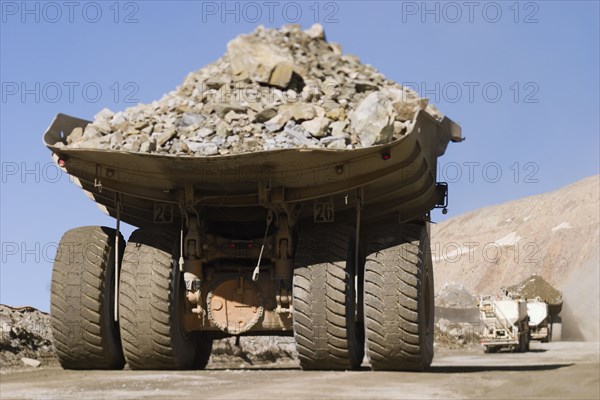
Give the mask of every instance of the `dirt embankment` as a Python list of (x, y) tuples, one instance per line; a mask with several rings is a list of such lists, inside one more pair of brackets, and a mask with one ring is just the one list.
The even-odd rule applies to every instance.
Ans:
[(38, 360), (42, 365), (55, 365), (57, 362), (54, 352), (50, 327), (50, 316), (31, 307), (24, 307), (14, 308), (0, 304), (0, 368), (11, 368), (29, 365), (36, 366)]
[[(58, 361), (52, 341), (52, 333), (50, 323), (50, 315), (31, 307), (12, 307), (0, 304), (0, 368), (7, 369), (58, 365)], [(209, 367), (216, 368), (248, 367), (257, 365), (272, 364), (277, 365), (296, 361), (296, 355), (294, 342), (292, 337), (241, 337), (238, 341), (233, 337), (215, 341)]]
[(436, 291), (440, 291), (446, 283), (460, 283), (467, 291), (476, 295), (498, 293), (501, 288), (511, 286), (535, 274), (540, 275), (554, 287), (563, 292), (563, 340), (599, 340), (599, 312), (600, 284), (598, 255), (600, 247), (600, 176), (596, 175), (582, 180), (553, 192), (542, 194), (495, 206), (485, 208), (453, 218), (432, 227), (432, 248), (434, 263)]

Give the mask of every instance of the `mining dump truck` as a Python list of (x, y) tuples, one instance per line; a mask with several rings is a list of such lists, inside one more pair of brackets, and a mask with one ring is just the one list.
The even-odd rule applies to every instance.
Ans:
[[(449, 119), (438, 120), (420, 110), (408, 134), (389, 143), (361, 149), (339, 150), (297, 148), (212, 157), (182, 157), (111, 150), (71, 149), (62, 146), (75, 127), (84, 127), (90, 122), (59, 113), (43, 137), (56, 162), (104, 212), (116, 220), (115, 227), (87, 226), (68, 230), (61, 239), (53, 269), (51, 296), (52, 325), (58, 357), (64, 369), (121, 369), (126, 361), (131, 369), (198, 369), (207, 366), (213, 340), (234, 335), (279, 335), (294, 336), (302, 369), (345, 370), (359, 367), (366, 351), (373, 370), (422, 370), (430, 365), (433, 354), (434, 316), (433, 272), (430, 248), (429, 217), (431, 209), (447, 207), (447, 184), (436, 182), (436, 163), (450, 142), (462, 141), (460, 127)], [(138, 227), (126, 243), (119, 229), (121, 221)]]
[(560, 341), (562, 336), (562, 321), (559, 314), (562, 310), (563, 300), (562, 293), (551, 285), (540, 275), (534, 274), (521, 282), (504, 289), (509, 297), (519, 299), (527, 299), (528, 303), (528, 311), (530, 319), (530, 326), (532, 329), (532, 339), (538, 339), (544, 342), (551, 341)]
[(524, 352), (528, 350), (530, 338), (529, 331), (529, 320), (527, 310), (527, 301), (514, 299), (507, 297), (497, 298), (493, 296), (481, 296), (479, 301), (480, 315), (480, 319), (482, 323), (481, 345), (486, 353), (493, 353), (503, 349), (519, 352)]

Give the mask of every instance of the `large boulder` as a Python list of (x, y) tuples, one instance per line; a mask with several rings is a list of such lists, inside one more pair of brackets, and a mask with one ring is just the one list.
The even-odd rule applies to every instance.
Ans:
[(370, 93), (365, 99), (364, 98), (352, 113), (350, 119), (351, 123), (351, 127), (358, 136), (363, 147), (366, 147), (389, 142), (393, 134), (394, 111), (388, 93), (380, 91)]

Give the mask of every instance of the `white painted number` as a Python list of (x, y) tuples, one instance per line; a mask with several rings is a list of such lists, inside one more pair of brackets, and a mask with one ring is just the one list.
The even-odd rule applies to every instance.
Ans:
[(167, 204), (155, 203), (154, 206), (153, 219), (154, 223), (169, 223), (173, 222), (173, 207), (171, 204)]
[(332, 201), (324, 202), (315, 201), (314, 208), (314, 222), (334, 222), (334, 206)]

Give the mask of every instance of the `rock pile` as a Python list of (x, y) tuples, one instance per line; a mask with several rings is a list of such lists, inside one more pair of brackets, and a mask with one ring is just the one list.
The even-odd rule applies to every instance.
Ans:
[(477, 307), (477, 298), (473, 295), (461, 284), (452, 282), (453, 283), (445, 283), (435, 295), (435, 305), (438, 307), (463, 308), (472, 308)]
[(208, 368), (223, 368), (240, 367), (244, 368), (250, 365), (272, 364), (277, 363), (280, 365), (297, 366), (298, 362), (294, 339), (290, 337), (262, 336), (248, 336), (244, 337), (230, 337), (214, 341), (211, 357), (209, 363)]
[[(20, 307), (16, 308), (0, 304), (0, 365), (1, 369), (58, 365), (58, 361), (53, 344), (49, 315), (32, 307)], [(234, 368), (276, 363), (287, 366), (297, 366), (297, 359), (294, 340), (290, 337), (280, 337), (259, 336), (255, 337), (241, 337), (236, 344), (236, 337), (231, 337), (214, 341), (212, 353), (208, 368)]]
[(445, 319), (441, 319), (434, 325), (434, 343), (437, 348), (454, 349), (459, 349), (469, 346), (477, 346), (480, 338), (478, 326), (465, 322), (461, 323), (449, 321)]
[(424, 110), (438, 119), (443, 118), (438, 110), (411, 90), (388, 80), (372, 66), (362, 64), (356, 56), (342, 54), (340, 45), (326, 41), (323, 28), (317, 24), (303, 32), (298, 25), (285, 26), (278, 30), (259, 27), (251, 34), (239, 36), (228, 43), (226, 54), (215, 62), (189, 74), (180, 87), (150, 104), (141, 104), (116, 113), (105, 108), (95, 116), (95, 120), (84, 129), (75, 127), (62, 145), (71, 148), (113, 149), (134, 152), (165, 154), (184, 156), (210, 156), (289, 148), (352, 149), (387, 143), (411, 131), (411, 123), (418, 110)]
[(0, 305), (0, 365), (4, 368), (23, 366), (34, 366), (56, 364), (57, 360), (55, 355), (50, 325), (50, 316), (31, 307), (12, 308), (4, 305)]

